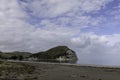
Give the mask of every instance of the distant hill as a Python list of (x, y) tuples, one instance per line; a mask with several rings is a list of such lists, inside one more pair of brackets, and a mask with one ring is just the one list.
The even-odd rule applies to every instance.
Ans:
[(72, 62), (76, 62), (77, 61), (77, 57), (75, 51), (72, 50), (66, 46), (58, 46), (54, 47), (46, 51), (36, 53), (22, 52), (17, 51), (11, 52), (1, 52), (0, 50), (0, 59), (5, 59), (20, 60), (38, 60), (36, 61), (42, 60), (46, 61), (47, 60), (53, 60), (58, 61), (62, 62), (60, 61)]
[(75, 52), (66, 46), (59, 46), (55, 47), (43, 52), (39, 52), (31, 55), (31, 57), (37, 58), (40, 59), (53, 59), (59, 60), (63, 61), (61, 60), (73, 61), (77, 60), (77, 56), (76, 56)]
[(24, 59), (30, 56), (32, 54), (28, 52), (21, 52), (17, 51), (11, 52), (1, 52), (0, 50), (0, 58), (5, 59), (19, 59), (17, 58), (21, 59), (19, 58)]

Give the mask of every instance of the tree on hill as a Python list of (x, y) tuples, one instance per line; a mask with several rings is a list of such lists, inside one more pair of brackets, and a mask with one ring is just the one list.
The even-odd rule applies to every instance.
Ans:
[(1, 54), (3, 52), (1, 51), (0, 51)]
[(19, 57), (18, 55), (18, 60), (23, 60), (23, 56), (21, 54)]
[(17, 60), (18, 57), (14, 55), (10, 57), (10, 59)]
[(0, 55), (0, 60), (2, 57), (0, 53)]

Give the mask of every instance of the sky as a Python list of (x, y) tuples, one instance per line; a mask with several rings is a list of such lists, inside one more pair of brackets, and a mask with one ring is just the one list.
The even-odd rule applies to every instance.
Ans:
[(61, 45), (65, 45), (74, 50), (78, 55), (79, 57), (81, 54), (94, 55), (101, 55), (112, 54), (119, 55), (120, 49), (120, 0), (0, 0), (0, 50), (5, 52), (12, 51), (17, 51), (36, 52), (43, 51), (53, 47)]

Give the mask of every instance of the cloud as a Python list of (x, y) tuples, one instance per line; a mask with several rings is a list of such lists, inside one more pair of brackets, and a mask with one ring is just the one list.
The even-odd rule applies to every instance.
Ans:
[[(101, 1), (94, 0), (91, 2), (88, 0), (25, 0), (21, 2), (18, 2), (18, 0), (12, 0), (10, 3), (9, 0), (1, 0), (0, 5), (0, 37), (1, 35), (0, 42), (0, 50), (5, 51), (17, 51), (15, 50), (22, 51), (28, 51), (33, 52), (42, 51), (58, 45), (65, 45), (69, 46), (79, 53), (79, 51), (84, 54), (101, 53), (115, 53), (119, 52), (117, 43), (119, 43), (119, 33), (116, 37), (116, 35), (107, 36), (109, 35), (103, 35), (101, 36), (94, 33), (83, 33), (81, 32), (81, 28), (87, 27), (93, 25), (91, 26), (95, 26), (99, 24), (104, 19), (101, 17), (93, 17), (89, 15), (83, 15), (86, 13), (91, 13), (95, 11), (95, 12), (105, 7), (105, 4), (112, 0), (99, 0)], [(35, 19), (39, 22), (32, 24), (28, 22), (33, 20)], [(112, 39), (116, 39), (115, 43)], [(109, 44), (113, 43), (113, 45)]]
[(99, 36), (93, 33), (88, 33), (86, 34), (82, 34), (78, 37), (74, 38), (71, 39), (71, 42), (73, 46), (79, 49), (82, 54), (95, 54), (93, 53), (97, 54), (95, 53), (101, 53), (99, 54), (103, 53), (104, 50), (106, 52), (108, 47), (107, 47), (109, 42), (107, 37), (105, 36)]
[[(105, 7), (106, 4), (112, 1), (113, 0), (91, 0), (93, 1), (87, 0), (83, 0), (83, 2), (81, 6), (81, 9), (86, 12), (98, 11), (99, 10)], [(81, 0), (79, 0), (79, 1), (80, 1)]]
[(97, 35), (93, 33), (85, 33), (87, 34), (82, 34), (78, 37), (75, 37), (71, 39), (71, 43), (73, 47), (74, 45), (74, 49), (75, 47), (78, 55), (78, 56), (82, 54), (87, 55), (85, 54), (90, 55), (96, 56), (95, 55), (99, 56), (108, 55), (119, 55), (120, 47), (119, 43), (120, 45), (119, 37), (120, 39), (120, 34), (106, 35)]
[[(25, 0), (25, 2), (21, 2), (20, 1), (21, 5), (25, 11), (29, 14), (31, 18), (29, 20), (30, 22), (34, 22), (31, 24), (35, 24), (34, 23), (35, 20), (37, 24), (38, 23), (42, 22), (42, 20), (46, 20), (46, 19), (53, 24), (57, 25), (66, 26), (78, 27), (81, 28), (88, 27), (89, 24), (93, 26), (95, 26), (100, 23), (102, 19), (95, 20), (97, 19), (91, 16), (92, 15), (88, 15), (86, 14), (97, 12), (102, 9), (106, 7), (104, 6), (113, 0), (99, 0), (101, 1), (95, 0), (90, 1), (88, 0), (36, 0), (28, 1), (30, 0)], [(40, 24), (39, 26), (41, 26)]]
[[(35, 16), (37, 16), (41, 18), (51, 18), (59, 16), (62, 16), (63, 13), (64, 15), (73, 12), (71, 13), (75, 13), (77, 10), (77, 12), (79, 11), (80, 13), (85, 12), (91, 12), (99, 10), (109, 2), (113, 0), (99, 0), (101, 1), (95, 0), (90, 1), (88, 0), (34, 0), (28, 3), (24, 2), (22, 2), (23, 7), (26, 8), (31, 11), (31, 15), (32, 14)], [(27, 1), (29, 0), (25, 0)]]
[(90, 45), (97, 44), (106, 44), (108, 41), (107, 37), (103, 36), (99, 36), (94, 34), (95, 33), (89, 33), (85, 34), (81, 34), (79, 37), (75, 37), (71, 39), (71, 41), (73, 44), (74, 46), (75, 44), (78, 45), (78, 48), (84, 48)]
[[(22, 9), (17, 0), (11, 1), (11, 3), (9, 3), (9, 0), (1, 0), (0, 7), (0, 18), (1, 22), (0, 23), (0, 37), (1, 35), (0, 42), (0, 50), (5, 51), (26, 51), (35, 52), (44, 50), (52, 47), (53, 46), (61, 45), (65, 44), (67, 45), (70, 39), (76, 32), (69, 28), (65, 27), (59, 27), (54, 24), (50, 23), (46, 20), (41, 22), (40, 24), (46, 26), (43, 29), (39, 28), (37, 28), (33, 25), (29, 24), (26, 20), (27, 17), (28, 19), (28, 14)], [(6, 5), (7, 4), (9, 5)]]
[(76, 0), (72, 1), (74, 0), (36, 0), (32, 1), (29, 3), (25, 3), (27, 4), (23, 5), (25, 9), (27, 7), (31, 12), (32, 15), (37, 16), (41, 18), (50, 18), (59, 16), (68, 12), (76, 6), (77, 6), (78, 2), (77, 4), (78, 1)]

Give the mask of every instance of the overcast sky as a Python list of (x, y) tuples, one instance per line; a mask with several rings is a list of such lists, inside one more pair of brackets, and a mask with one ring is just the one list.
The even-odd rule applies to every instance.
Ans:
[(114, 54), (120, 54), (120, 0), (0, 0), (0, 50), (3, 51), (21, 51), (36, 52), (46, 50), (52, 47), (60, 45), (66, 45), (75, 51), (78, 55), (85, 54), (95, 54), (99, 55)]

